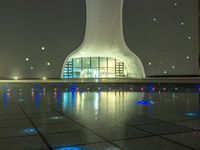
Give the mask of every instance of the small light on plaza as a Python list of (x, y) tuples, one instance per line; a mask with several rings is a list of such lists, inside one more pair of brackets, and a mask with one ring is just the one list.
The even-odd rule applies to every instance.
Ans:
[(45, 76), (41, 79), (46, 80), (47, 80), (47, 76), (46, 78)]

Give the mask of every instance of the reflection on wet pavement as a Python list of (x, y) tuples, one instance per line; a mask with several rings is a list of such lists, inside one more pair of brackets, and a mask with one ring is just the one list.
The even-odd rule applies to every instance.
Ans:
[(99, 88), (92, 90), (87, 87), (84, 90), (74, 85), (72, 85), (70, 90), (63, 86), (30, 84), (25, 86), (19, 84), (17, 85), (1, 85), (0, 90), (0, 149), (11, 149), (15, 150), (32, 149), (45, 149), (68, 150), (118, 150), (122, 149), (127, 150), (147, 150), (163, 149), (169, 150), (200, 149), (200, 96), (198, 91), (189, 88), (185, 89), (183, 87), (180, 91), (177, 89), (171, 90), (167, 87), (162, 87), (160, 91), (150, 84), (147, 88), (143, 85), (139, 87), (124, 88), (116, 90), (107, 86), (107, 90)]

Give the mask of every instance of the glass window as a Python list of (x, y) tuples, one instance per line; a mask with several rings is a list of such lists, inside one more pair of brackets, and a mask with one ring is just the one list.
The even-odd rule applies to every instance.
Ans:
[(107, 58), (100, 58), (100, 67), (107, 67)]
[(113, 68), (108, 68), (108, 77), (115, 77), (115, 68), (111, 67)]
[(77, 58), (73, 59), (73, 67), (79, 68), (80, 66), (81, 68), (81, 59), (80, 58)]
[(86, 68), (90, 68), (90, 58), (83, 58), (83, 67)]
[(100, 77), (102, 77), (103, 78), (108, 76), (108, 72), (107, 67), (101, 67), (100, 70)]
[(114, 69), (115, 65), (115, 59), (111, 58), (109, 58), (108, 61), (108, 67), (113, 67)]
[(74, 58), (73, 61), (73, 69), (72, 66), (72, 59), (69, 60), (65, 65), (64, 72), (63, 70), (64, 76), (63, 74), (64, 78), (115, 78), (116, 76), (119, 77), (123, 77), (127, 76), (127, 69), (124, 63), (117, 60), (117, 65), (115, 64), (115, 60), (117, 59), (111, 58), (102, 57), (104, 58), (95, 57), (91, 58), (89, 57), (85, 57), (87, 58)]
[(95, 58), (91, 58), (91, 67), (94, 68), (98, 68), (98, 60), (99, 62), (98, 57)]

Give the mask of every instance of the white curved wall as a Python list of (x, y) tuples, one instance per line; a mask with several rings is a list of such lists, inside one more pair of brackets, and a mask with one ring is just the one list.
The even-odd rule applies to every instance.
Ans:
[(128, 77), (142, 78), (146, 76), (144, 70), (142, 63), (138, 57), (128, 48), (124, 40), (122, 22), (122, 18), (123, 0), (86, 0), (86, 9), (87, 7), (85, 37), (83, 42), (80, 47), (69, 55), (65, 60), (63, 65), (61, 74), (61, 78), (63, 78), (64, 67), (67, 61), (72, 58), (87, 57), (106, 57), (115, 58), (125, 63), (128, 71)]

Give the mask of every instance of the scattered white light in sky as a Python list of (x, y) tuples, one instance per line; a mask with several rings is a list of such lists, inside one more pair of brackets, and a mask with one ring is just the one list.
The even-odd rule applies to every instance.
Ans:
[(188, 61), (190, 58), (189, 56), (186, 57)]
[(175, 66), (172, 66), (173, 69), (175, 69)]
[(27, 57), (27, 58), (24, 59), (27, 61), (31, 60)]
[(167, 71), (164, 71), (164, 74), (167, 74)]
[(47, 62), (47, 66), (50, 66), (52, 64), (49, 62)]
[(151, 62), (148, 63), (150, 67), (152, 64)]
[(189, 41), (191, 38), (191, 36), (188, 36)]
[(174, 5), (175, 6), (179, 5), (175, 2)]
[(45, 49), (44, 45), (43, 47), (41, 47), (42, 50), (46, 50)]
[(30, 70), (34, 70), (34, 67), (30, 67)]
[(156, 22), (157, 20), (157, 18), (153, 18), (153, 21)]
[(184, 22), (181, 22), (181, 25), (184, 26)]

